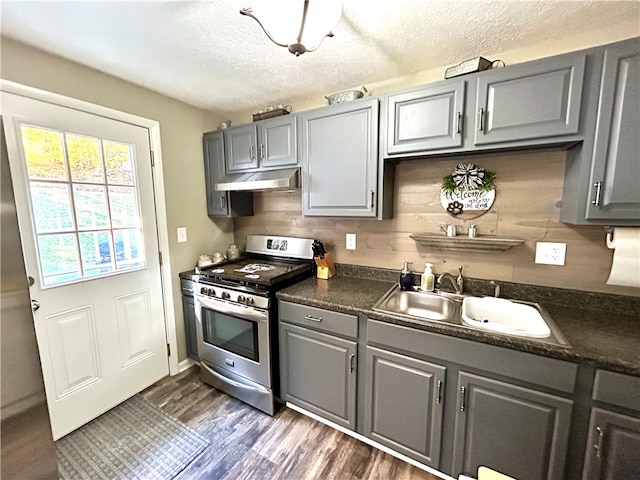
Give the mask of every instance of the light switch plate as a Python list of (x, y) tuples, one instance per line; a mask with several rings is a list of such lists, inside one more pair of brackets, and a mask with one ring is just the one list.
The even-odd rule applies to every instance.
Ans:
[(538, 264), (561, 265), (565, 265), (566, 243), (540, 242), (536, 242), (536, 248), (535, 263)]
[(351, 234), (347, 233), (346, 236), (346, 249), (349, 250), (356, 250), (356, 234)]
[(187, 242), (187, 232), (186, 227), (178, 227), (177, 230), (177, 241), (178, 243), (182, 243)]

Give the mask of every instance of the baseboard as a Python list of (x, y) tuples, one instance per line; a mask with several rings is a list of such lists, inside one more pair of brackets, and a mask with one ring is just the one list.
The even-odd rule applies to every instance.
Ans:
[(195, 365), (199, 365), (199, 362), (197, 362), (191, 359), (192, 358), (188, 358), (178, 363), (178, 373), (182, 373), (183, 372), (189, 368)]
[(46, 399), (44, 390), (35, 393), (6, 405), (1, 407), (0, 418), (3, 420), (13, 416), (41, 404), (46, 404)]
[(284, 404), (293, 410), (320, 422), (367, 444), (378, 449), (427, 472), (446, 480), (457, 480), (433, 468), (416, 461), (408, 457), (364, 436), (332, 422), (302, 408), (287, 402)]

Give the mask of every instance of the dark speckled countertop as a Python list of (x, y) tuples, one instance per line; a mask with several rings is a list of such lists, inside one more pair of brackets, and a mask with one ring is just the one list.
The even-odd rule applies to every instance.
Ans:
[[(413, 321), (375, 311), (371, 308), (396, 282), (398, 272), (387, 270), (338, 265), (338, 275), (328, 280), (310, 278), (278, 292), (277, 297), (282, 300), (348, 313), (365, 315), (369, 318), (527, 352), (579, 363), (588, 363), (604, 369), (640, 376), (640, 298), (601, 294), (500, 282), (503, 297), (539, 303), (551, 316), (571, 345), (567, 347), (541, 343), (527, 339), (494, 334), (465, 327), (436, 322)], [(487, 280), (465, 279), (465, 293), (482, 294), (493, 294), (493, 288)]]

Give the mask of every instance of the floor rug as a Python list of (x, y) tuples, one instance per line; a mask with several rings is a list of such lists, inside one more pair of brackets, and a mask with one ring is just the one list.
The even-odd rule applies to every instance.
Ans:
[(210, 442), (190, 428), (147, 401), (140, 394), (133, 397), (56, 442), (60, 477), (65, 480), (104, 479), (116, 480), (125, 479), (163, 479), (170, 480), (176, 476), (204, 451)]

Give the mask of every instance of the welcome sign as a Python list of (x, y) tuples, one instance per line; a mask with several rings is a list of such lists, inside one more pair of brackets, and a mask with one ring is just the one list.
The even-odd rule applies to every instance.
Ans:
[(463, 219), (472, 219), (481, 216), (491, 208), (495, 200), (495, 188), (493, 181), (497, 175), (493, 172), (489, 172), (473, 164), (460, 163), (452, 174), (444, 178), (440, 198), (443, 209), (456, 218)]

